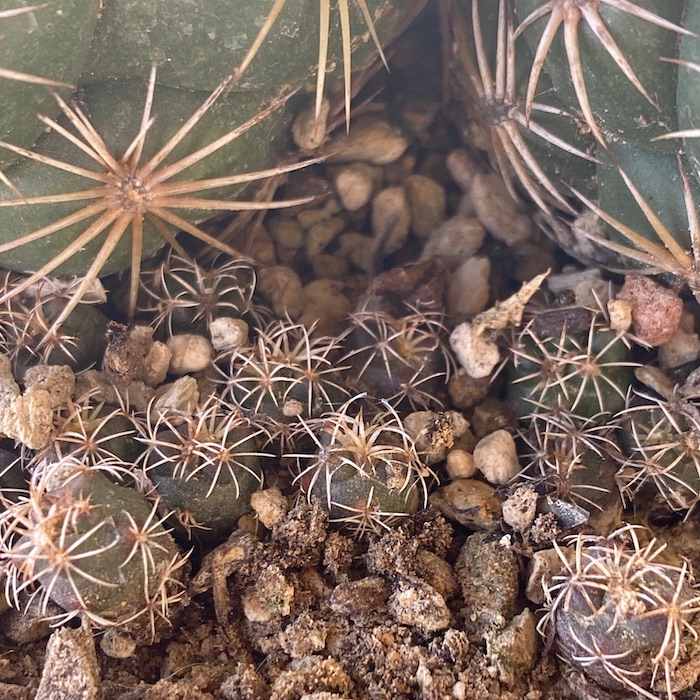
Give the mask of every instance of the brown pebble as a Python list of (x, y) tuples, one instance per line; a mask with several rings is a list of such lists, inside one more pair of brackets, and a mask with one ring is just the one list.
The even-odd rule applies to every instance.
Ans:
[(626, 300), (632, 305), (633, 328), (635, 335), (641, 340), (655, 347), (669, 341), (671, 337), (680, 324), (683, 307), (682, 301), (675, 292), (661, 285), (648, 277), (641, 275), (627, 275), (623, 286), (616, 298)]

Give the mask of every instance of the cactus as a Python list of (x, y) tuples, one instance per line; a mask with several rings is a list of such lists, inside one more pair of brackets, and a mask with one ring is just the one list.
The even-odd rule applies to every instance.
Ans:
[[(105, 315), (94, 306), (86, 303), (75, 306), (63, 323), (60, 333), (53, 334), (47, 341), (50, 329), (71, 303), (73, 288), (70, 284), (62, 286), (47, 278), (38, 279), (37, 283), (20, 294), (14, 294), (22, 280), (16, 273), (0, 271), (4, 301), (0, 302), (0, 347), (11, 360), (17, 375), (22, 376), (27, 368), (38, 363), (66, 364), (76, 371), (87, 368), (101, 361), (106, 346), (105, 333), (108, 321)], [(91, 338), (90, 342), (84, 342), (84, 338)]]
[(596, 425), (596, 418), (583, 418), (560, 409), (545, 415), (536, 413), (532, 415), (528, 429), (519, 433), (525, 447), (519, 454), (525, 466), (518, 478), (532, 482), (539, 494), (575, 504), (589, 513), (589, 521), (598, 531), (607, 532), (612, 524), (616, 524), (621, 514), (622, 505), (616, 479), (617, 465), (615, 459), (622, 457), (613, 436), (614, 425)]
[(27, 495), (16, 503), (9, 503), (0, 517), (0, 557), (5, 563), (7, 574), (6, 583), (8, 598), (19, 606), (19, 594), (24, 591), (34, 591), (44, 615), (49, 599), (66, 611), (61, 619), (84, 618), (97, 627), (119, 626), (139, 636), (157, 636), (161, 623), (168, 623), (174, 605), (184, 600), (186, 562), (158, 515), (158, 504), (152, 505), (135, 490), (111, 482), (100, 472), (67, 459), (49, 465), (32, 476)]
[(157, 329), (164, 325), (169, 336), (179, 332), (208, 333), (212, 320), (221, 316), (243, 317), (254, 310), (252, 298), (255, 287), (255, 273), (252, 267), (242, 260), (232, 259), (222, 255), (205, 267), (189, 257), (182, 257), (175, 250), (170, 250), (161, 264), (154, 269), (141, 275), (141, 288), (147, 299), (139, 307), (140, 312), (152, 314), (152, 325)]
[(136, 440), (141, 424), (127, 406), (109, 406), (103, 402), (95, 402), (89, 392), (60, 408), (54, 421), (55, 431), (49, 444), (45, 449), (38, 451), (24, 467), (31, 470), (36, 466), (68, 459), (85, 467), (95, 468), (110, 475), (113, 480), (122, 481), (126, 475), (130, 475), (133, 465), (141, 455), (141, 444)]
[(212, 545), (221, 543), (235, 529), (238, 519), (250, 510), (250, 496), (262, 486), (261, 456), (269, 456), (259, 450), (258, 443), (263, 431), (254, 427), (233, 407), (213, 397), (191, 411), (168, 410), (149, 414), (141, 439), (146, 447), (142, 460), (145, 476), (153, 485), (155, 492), (174, 514), (174, 521), (180, 534), (185, 533), (188, 538)]
[(445, 341), (446, 333), (441, 314), (435, 313), (412, 312), (401, 318), (395, 318), (385, 312), (362, 309), (351, 315), (351, 324), (347, 342), (350, 349), (344, 360), (352, 369), (354, 388), (387, 401), (394, 407), (407, 406), (413, 408), (442, 407), (439, 395), (446, 384), (453, 366), (453, 360)]
[[(624, 407), (628, 388), (633, 380), (632, 367), (636, 365), (631, 358), (631, 345), (624, 334), (610, 329), (603, 313), (575, 307), (563, 314), (559, 311), (539, 314), (516, 336), (511, 349), (512, 356), (508, 396), (515, 406), (519, 416), (548, 412), (554, 407), (572, 412), (586, 419), (594, 419), (599, 423), (615, 414)], [(554, 323), (548, 321), (551, 316)]]
[(421, 463), (414, 444), (395, 410), (386, 402), (383, 410), (367, 420), (361, 405), (357, 405), (366, 395), (358, 395), (347, 402), (337, 411), (330, 412), (320, 418), (304, 422), (304, 426), (315, 447), (314, 452), (286, 455), (299, 460), (299, 471), (295, 479), (309, 502), (318, 501), (329, 514), (329, 521), (358, 537), (373, 533), (382, 533), (426, 505), (429, 485), (434, 476), (428, 468)]
[[(454, 14), (461, 29), (456, 35), (470, 83), (483, 84), (490, 75), (508, 98), (497, 123), (481, 120), (497, 136), (507, 132), (508, 146), (495, 149), (495, 161), (507, 178), (516, 177), (540, 207), (553, 235), (574, 254), (591, 241), (620, 257), (615, 266), (641, 267), (653, 273), (666, 272), (696, 291), (700, 233), (695, 211), (698, 195), (697, 97), (700, 48), (700, 2), (674, 3), (610, 0), (593, 3), (534, 0), (498, 1), (498, 14), (478, 1), (460, 2), (461, 18)], [(557, 208), (571, 213), (573, 208), (591, 211), (605, 223), (605, 230), (562, 227), (555, 214)], [(473, 35), (479, 60), (473, 61), (467, 39)], [(540, 114), (548, 115), (546, 134), (540, 123)], [(459, 23), (466, 18), (471, 24), (471, 32)], [(592, 253), (603, 263), (608, 261), (598, 252)]]
[(661, 555), (665, 547), (654, 540), (642, 545), (640, 528), (625, 526), (604, 539), (579, 534), (570, 539), (573, 551), (570, 556), (557, 547), (563, 569), (547, 590), (547, 613), (539, 626), (543, 634), (553, 636), (559, 654), (565, 663), (582, 672), (593, 684), (586, 697), (601, 697), (599, 686), (611, 691), (625, 691), (636, 696), (658, 700), (657, 690), (670, 700), (674, 698), (674, 692), (685, 689), (682, 666), (697, 652), (698, 635), (695, 626), (695, 617), (700, 608), (700, 599), (693, 588), (694, 580), (687, 562), (675, 567), (663, 561)]
[(695, 507), (700, 499), (700, 418), (697, 406), (678, 397), (671, 401), (654, 396), (637, 393), (630, 397), (629, 406), (620, 415), (620, 445), (626, 457), (619, 470), (618, 479), (623, 497), (629, 501), (646, 499), (650, 508), (655, 504), (673, 512), (687, 513)]
[(224, 396), (228, 397), (248, 415), (268, 418), (273, 423), (295, 423), (300, 418), (309, 418), (340, 405), (348, 396), (343, 379), (344, 366), (337, 361), (342, 342), (340, 338), (317, 336), (300, 324), (273, 320), (264, 330), (260, 330), (253, 345), (222, 354), (215, 360), (223, 377)]
[[(270, 168), (284, 146), (280, 128), (287, 98), (306, 81), (315, 51), (311, 34), (290, 28), (306, 25), (306, 5), (298, 0), (279, 1), (259, 32), (259, 19), (271, 11), (266, 0), (246, 0), (235, 7), (212, 0), (194, 7), (186, 3), (150, 3), (136, 13), (129, 2), (115, 2), (103, 9), (96, 0), (67, 0), (34, 39), (45, 44), (8, 56), (17, 63), (6, 68), (25, 73), (23, 64), (37, 54), (42, 58), (36, 68), (51, 68), (53, 78), (79, 85), (82, 91), (69, 99), (64, 88), (38, 100), (40, 116), (35, 127), (22, 128), (30, 120), (23, 106), (25, 82), (17, 80), (3, 105), (2, 134), (11, 134), (0, 145), (7, 155), (1, 191), (0, 261), (9, 268), (34, 273), (11, 293), (17, 294), (47, 273), (85, 275), (70, 302), (54, 322), (53, 331), (65, 320), (96, 277), (131, 266), (130, 313), (134, 312), (141, 259), (154, 253), (166, 241), (184, 253), (174, 236), (179, 229), (220, 250), (236, 255), (232, 248), (196, 225), (208, 212), (274, 208), (285, 204), (232, 201), (226, 197), (248, 183), (298, 168), (296, 164)], [(371, 25), (375, 35), (391, 33), (415, 8), (389, 13), (387, 0), (372, 0), (359, 3), (366, 20), (377, 10)], [(343, 23), (346, 46), (353, 38), (348, 34), (348, 2), (343, 2)], [(250, 46), (240, 46), (233, 36), (257, 37)], [(27, 27), (17, 27), (21, 42)], [(274, 15), (285, 6), (273, 29)], [(374, 51), (364, 47), (364, 59)], [(0, 48), (14, 48), (3, 41)]]

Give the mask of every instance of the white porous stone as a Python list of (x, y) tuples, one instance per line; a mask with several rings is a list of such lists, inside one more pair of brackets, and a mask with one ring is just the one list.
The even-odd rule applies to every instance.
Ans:
[(327, 144), (325, 150), (329, 153), (328, 162), (347, 162), (362, 161), (379, 165), (386, 165), (395, 161), (408, 149), (408, 141), (399, 129), (384, 119), (373, 115), (369, 115), (354, 120), (349, 133), (342, 133), (330, 140)]
[(421, 255), (423, 259), (435, 256), (447, 257), (456, 263), (469, 258), (476, 254), (482, 245), (485, 235), (485, 229), (476, 217), (457, 215), (448, 219), (434, 230), (426, 242)]
[(209, 327), (212, 345), (215, 351), (219, 352), (228, 350), (232, 350), (248, 343), (249, 335), (249, 325), (242, 319), (227, 317), (220, 317), (212, 320)]
[(490, 338), (483, 334), (476, 333), (472, 325), (468, 322), (464, 322), (455, 327), (450, 336), (450, 345), (459, 363), (471, 378), (478, 379), (488, 377), (500, 361), (500, 355), (498, 347)]
[(477, 216), (482, 223), (491, 234), (509, 246), (513, 246), (526, 240), (532, 235), (532, 227), (529, 217), (519, 212), (516, 203), (512, 198), (499, 174), (494, 173), (486, 174), (479, 173), (475, 177), (472, 184), (471, 195)]
[(538, 494), (531, 485), (523, 485), (516, 489), (502, 504), (502, 513), (504, 522), (516, 531), (521, 533), (528, 529), (532, 524), (536, 515)]
[(409, 232), (411, 219), (408, 202), (404, 188), (399, 186), (393, 186), (380, 191), (372, 200), (372, 210), (371, 214), (372, 228), (375, 238), (381, 239), (380, 252), (387, 256), (401, 249), (405, 243)]
[(513, 437), (508, 431), (501, 429), (487, 435), (478, 442), (473, 453), (475, 466), (483, 475), (489, 483), (496, 485), (504, 485), (510, 482), (521, 470)]
[(338, 197), (344, 209), (353, 212), (358, 210), (369, 203), (375, 188), (375, 184), (378, 180), (376, 168), (365, 163), (352, 163), (339, 168), (334, 175), (334, 183)]
[(610, 328), (617, 332), (625, 332), (629, 330), (632, 324), (633, 319), (632, 314), (632, 306), (629, 301), (621, 299), (612, 299), (607, 302), (607, 309), (610, 321)]
[(489, 279), (491, 271), (491, 263), (488, 257), (477, 256), (466, 260), (450, 275), (447, 292), (447, 309), (449, 314), (454, 317), (461, 318), (473, 316), (485, 309), (489, 301), (490, 291)]
[(180, 334), (171, 337), (167, 342), (168, 348), (172, 354), (170, 365), (170, 373), (178, 375), (183, 375), (204, 370), (210, 365), (213, 357), (213, 347), (206, 337), (195, 334)]
[(444, 221), (446, 214), (446, 194), (444, 188), (438, 182), (424, 175), (415, 174), (408, 177), (404, 184), (408, 199), (411, 217), (411, 229), (415, 235), (422, 239), (427, 239), (436, 228)]
[(272, 527), (283, 520), (289, 508), (288, 501), (279, 488), (275, 487), (254, 492), (251, 496), (250, 503), (260, 522), (268, 529), (272, 529)]
[(75, 375), (72, 369), (66, 365), (49, 365), (39, 364), (27, 369), (24, 375), (25, 392), (28, 393), (33, 390), (43, 389), (47, 391), (50, 397), (52, 408), (58, 408), (64, 405), (73, 394), (75, 387)]

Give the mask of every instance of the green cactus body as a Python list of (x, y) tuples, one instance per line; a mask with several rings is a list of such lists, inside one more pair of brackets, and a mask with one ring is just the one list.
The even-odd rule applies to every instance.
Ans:
[[(485, 27), (473, 26), (473, 32), (485, 45), (481, 67), (487, 58), (493, 75), (509, 74), (512, 134), (517, 127), (519, 136), (511, 137), (509, 156), (496, 159), (506, 178), (511, 178), (511, 169), (551, 222), (553, 209), (589, 208), (605, 222), (607, 232), (574, 230), (574, 237), (586, 238), (609, 249), (604, 256), (599, 250), (593, 255), (606, 265), (611, 249), (627, 265), (668, 273), (687, 283), (693, 291), (700, 288), (696, 267), (698, 228), (695, 211), (700, 195), (697, 184), (700, 144), (697, 138), (700, 52), (700, 2), (660, 2), (651, 0), (583, 2), (531, 0), (499, 1), (498, 8), (504, 18), (500, 35), (503, 49), (499, 54), (492, 26), (495, 20), (474, 0), (463, 5), (463, 13), (474, 25), (472, 8), (483, 17)], [(523, 143), (542, 136), (537, 120), (541, 103), (558, 105), (569, 118), (550, 123), (551, 132), (562, 139), (560, 148), (545, 156), (533, 149), (527, 156)], [(570, 168), (578, 156), (568, 130), (573, 118), (590, 143), (582, 149), (597, 162), (580, 162), (587, 175), (582, 180)], [(552, 228), (558, 241), (576, 255), (584, 246)], [(518, 159), (532, 175), (528, 183)], [(497, 127), (486, 124), (496, 134)]]
[(573, 503), (589, 513), (589, 522), (601, 532), (609, 531), (611, 525), (618, 522), (623, 507), (616, 479), (617, 465), (616, 458), (621, 457), (619, 449), (611, 434), (613, 430), (610, 425), (598, 426), (589, 419), (583, 419), (560, 409), (549, 414), (534, 415), (528, 430), (520, 432), (525, 448), (520, 455), (526, 467), (518, 480), (523, 478), (533, 483), (538, 493)]
[(338, 406), (349, 397), (344, 385), (343, 372), (348, 368), (337, 362), (341, 345), (340, 339), (326, 336), (315, 336), (300, 324), (274, 321), (258, 333), (256, 341), (251, 347), (240, 348), (232, 353), (225, 353), (216, 360), (222, 374), (226, 395), (249, 416), (260, 416), (277, 423), (297, 423), (300, 418), (309, 419)]
[(8, 590), (15, 596), (22, 590), (39, 586), (43, 609), (50, 599), (66, 610), (66, 618), (77, 616), (85, 617), (98, 627), (118, 625), (135, 630), (146, 624), (154, 635), (160, 618), (167, 622), (169, 608), (184, 596), (185, 560), (151, 504), (135, 490), (113, 483), (97, 470), (64, 460), (51, 466), (38, 477), (33, 477), (28, 497), (3, 513), (0, 555), (8, 568)]
[(353, 410), (353, 399), (338, 411), (304, 424), (316, 447), (315, 453), (291, 455), (300, 459), (300, 471), (296, 480), (310, 503), (317, 501), (329, 513), (329, 521), (358, 536), (386, 530), (427, 504), (428, 482), (433, 475), (420, 461), (413, 443), (394, 410), (377, 414), (368, 422), (364, 417), (362, 409)]
[(636, 528), (626, 526), (606, 539), (580, 535), (573, 538), (571, 560), (561, 551), (564, 572), (556, 576), (548, 592), (548, 615), (543, 622), (553, 635), (560, 657), (595, 683), (586, 696), (601, 697), (596, 685), (611, 691), (623, 691), (636, 697), (657, 698), (655, 691), (660, 690), (664, 698), (672, 686), (675, 692), (682, 690), (687, 684), (680, 669), (695, 653), (697, 636), (694, 625), (698, 603), (692, 575), (686, 563), (677, 567), (662, 562), (658, 557), (665, 548), (652, 541), (647, 544), (640, 542), (641, 534)]
[[(105, 332), (107, 328), (108, 319), (95, 305), (79, 304), (67, 317), (59, 334), (47, 342), (47, 334), (56, 318), (63, 312), (69, 302), (71, 289), (54, 290), (40, 284), (24, 293), (0, 303), (0, 346), (13, 363), (16, 375), (21, 377), (28, 368), (40, 362), (69, 366), (76, 371), (86, 369), (100, 362), (106, 347)], [(10, 292), (20, 281), (16, 273), (4, 272), (3, 289)], [(91, 339), (89, 343), (84, 342), (85, 337)]]
[[(544, 312), (527, 325), (514, 341), (509, 374), (508, 398), (515, 406), (518, 416), (523, 417), (550, 412), (554, 409), (561, 409), (598, 423), (605, 421), (624, 407), (626, 394), (633, 378), (632, 367), (636, 365), (631, 358), (630, 346), (623, 335), (610, 329), (601, 314), (581, 308), (570, 312)], [(551, 324), (548, 316), (556, 316)]]
[[(18, 31), (15, 40), (0, 39), (0, 66), (74, 82), (81, 90), (62, 109), (43, 87), (12, 81), (7, 91), (4, 80), (0, 131), (10, 146), (32, 149), (36, 156), (5, 146), (4, 151), (14, 163), (3, 171), (13, 186), (0, 189), (0, 263), (17, 271), (38, 270), (58, 257), (70, 242), (101, 220), (98, 213), (89, 209), (96, 197), (88, 191), (105, 182), (99, 175), (111, 172), (131, 146), (132, 166), (136, 155), (141, 164), (156, 153), (209, 97), (211, 91), (241, 62), (253, 43), (271, 8), (268, 0), (249, 0), (233, 3), (215, 0), (197, 3), (147, 1), (135, 5), (128, 0), (119, 0), (104, 5), (88, 0), (60, 0), (59, 6), (4, 20)], [(288, 0), (243, 78), (230, 93), (222, 96), (164, 161), (170, 163), (212, 142), (265, 110), (275, 100), (304, 86), (318, 59), (319, 27), (309, 19), (318, 14), (317, 0)], [(174, 180), (211, 178), (271, 167), (286, 146), (282, 131), (284, 109), (280, 109), (257, 125), (180, 172)], [(386, 41), (415, 10), (387, 0), (366, 0), (379, 40)], [(355, 67), (365, 66), (377, 54), (373, 42), (362, 41), (367, 26), (360, 6), (350, 8), (351, 48), (356, 50)], [(60, 274), (85, 274), (105, 239), (104, 230), (55, 267)], [(131, 266), (131, 241), (124, 240), (108, 254), (101, 271), (102, 275)], [(147, 257), (162, 245), (164, 232), (149, 216), (144, 219), (142, 254)], [(145, 84), (154, 61), (159, 66), (151, 113), (156, 119), (148, 123)], [(182, 208), (184, 221), (201, 221), (219, 207), (203, 202), (201, 207)], [(328, 60), (336, 64), (342, 55), (338, 21), (332, 22)], [(45, 134), (45, 123), (33, 122), (34, 108), (61, 122)], [(203, 197), (220, 199), (241, 189), (231, 184), (222, 190), (209, 188)], [(40, 230), (47, 234), (13, 248), (19, 238)], [(125, 183), (137, 193), (143, 177)], [(57, 193), (82, 193), (71, 198), (56, 199)], [(164, 225), (176, 233), (179, 226), (171, 220)], [(86, 134), (91, 130), (100, 135), (101, 144)], [(62, 220), (56, 231), (45, 229)], [(46, 204), (31, 198), (47, 196)], [(156, 206), (144, 199), (140, 205)]]
[(52, 462), (67, 458), (88, 467), (94, 467), (105, 473), (112, 473), (114, 479), (121, 481), (129, 474), (142, 453), (142, 447), (138, 440), (138, 424), (130, 412), (123, 407), (109, 406), (103, 403), (92, 403), (89, 395), (61, 408), (55, 422), (55, 433), (48, 447), (37, 454), (32, 461), (32, 465), (40, 464), (46, 460)]
[(145, 474), (168, 509), (173, 511), (175, 523), (180, 533), (208, 545), (220, 544), (235, 529), (238, 519), (250, 510), (250, 497), (262, 484), (261, 453), (258, 439), (263, 431), (255, 428), (232, 407), (213, 399), (193, 413), (182, 411), (172, 411), (161, 414), (157, 420), (150, 422), (143, 440), (147, 447), (143, 460)]
[(139, 307), (139, 311), (155, 314), (154, 326), (166, 328), (169, 336), (180, 332), (205, 334), (209, 332), (211, 321), (219, 317), (244, 318), (253, 308), (252, 296), (255, 288), (255, 273), (252, 267), (240, 260), (219, 258), (205, 268), (196, 261), (183, 258), (171, 250), (164, 261), (150, 273), (141, 276), (141, 287), (147, 298)]
[(354, 371), (350, 373), (356, 388), (376, 398), (387, 400), (392, 406), (429, 407), (440, 407), (439, 397), (447, 382), (452, 365), (452, 360), (445, 342), (445, 331), (441, 316), (421, 313), (412, 313), (399, 319), (379, 311), (361, 310), (351, 316), (351, 327), (347, 341), (350, 351), (344, 360)]
[(681, 400), (667, 401), (656, 397), (637, 395), (632, 397), (626, 410), (621, 413), (619, 437), (621, 448), (626, 458), (619, 469), (618, 480), (624, 498), (641, 502), (646, 500), (666, 511), (686, 513), (694, 508), (700, 498), (700, 416), (695, 405)]

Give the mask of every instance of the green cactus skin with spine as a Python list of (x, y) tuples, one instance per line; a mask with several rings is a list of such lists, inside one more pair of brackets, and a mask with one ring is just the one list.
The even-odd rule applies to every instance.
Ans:
[(299, 473), (296, 480), (309, 503), (318, 502), (328, 513), (330, 522), (358, 537), (373, 533), (381, 533), (427, 505), (428, 484), (434, 477), (431, 471), (421, 463), (414, 444), (396, 412), (385, 403), (386, 410), (366, 419), (362, 406), (356, 405), (366, 395), (358, 395), (346, 403), (337, 411), (331, 412), (320, 418), (303, 423), (315, 447), (315, 451), (290, 455), (300, 460)]
[(626, 409), (619, 416), (619, 443), (626, 458), (622, 463), (617, 477), (623, 497), (628, 500), (648, 501), (650, 511), (661, 510), (686, 513), (692, 510), (700, 499), (700, 416), (697, 405), (679, 398), (669, 401), (639, 393), (631, 396)]
[[(485, 125), (495, 133), (499, 124), (506, 148), (495, 160), (506, 177), (519, 181), (551, 221), (555, 210), (591, 209), (605, 221), (609, 240), (594, 233), (594, 240), (621, 256), (614, 266), (640, 267), (672, 275), (695, 291), (700, 287), (695, 265), (700, 255), (695, 209), (700, 198), (698, 187), (700, 140), (690, 130), (697, 127), (700, 92), (700, 3), (695, 0), (684, 2), (659, 2), (651, 0), (583, 2), (531, 0), (488, 2), (460, 2), (461, 16), (473, 25), (476, 16), (481, 24), (472, 27), (474, 38), (483, 42), (482, 59), (488, 60), (493, 76), (504, 70), (509, 77), (508, 108), (496, 122)], [(547, 125), (554, 137), (561, 139), (557, 146), (538, 129), (542, 104), (562, 109)], [(572, 172), (573, 162), (580, 162), (583, 179)], [(583, 141), (571, 138), (571, 125), (577, 127)], [(582, 150), (595, 161), (583, 161), (574, 149)], [(497, 36), (508, 51), (497, 52)], [(532, 144), (528, 158), (523, 144)], [(601, 263), (610, 263), (598, 254)]]
[(255, 270), (243, 261), (220, 256), (206, 267), (195, 260), (186, 260), (171, 249), (161, 264), (147, 274), (141, 274), (142, 303), (138, 307), (139, 312), (156, 313), (153, 325), (157, 328), (165, 327), (168, 336), (179, 332), (209, 333), (211, 321), (219, 317), (243, 318), (254, 309), (252, 296), (255, 288)]
[(602, 314), (581, 308), (573, 310), (582, 322), (577, 326), (570, 311), (568, 320), (558, 311), (549, 313), (559, 315), (556, 332), (539, 330), (538, 324), (546, 317), (541, 313), (519, 333), (512, 344), (512, 361), (509, 367), (510, 382), (508, 388), (508, 398), (514, 405), (518, 416), (525, 417), (561, 409), (598, 423), (604, 422), (624, 407), (626, 395), (633, 378), (632, 367), (636, 364), (632, 360), (630, 346), (624, 335), (610, 329)]
[(155, 491), (174, 515), (173, 519), (179, 534), (212, 546), (221, 543), (235, 529), (238, 519), (250, 510), (250, 496), (262, 487), (263, 478), (259, 440), (263, 432), (253, 426), (233, 407), (213, 397), (194, 412), (182, 411), (168, 411), (149, 421), (142, 439), (146, 446), (142, 461), (145, 475), (154, 485)]
[[(0, 40), (0, 66), (70, 82), (81, 88), (75, 97), (113, 154), (121, 156), (141, 129), (146, 81), (154, 61), (159, 64), (153, 110), (156, 119), (148, 131), (143, 157), (151, 156), (204, 101), (225, 76), (237, 66), (250, 47), (271, 8), (268, 0), (249, 0), (233, 3), (215, 0), (199, 3), (146, 1), (136, 6), (128, 0), (118, 0), (102, 7), (96, 1), (54, 0), (45, 9), (6, 20), (17, 31), (13, 41)], [(205, 116), (168, 162), (216, 139), (307, 82), (318, 58), (319, 24), (309, 19), (318, 16), (318, 0), (288, 0), (241, 83)], [(3, 105), (0, 114), (0, 133), (10, 143), (81, 166), (95, 164), (87, 155), (54, 131), (44, 135), (45, 125), (33, 119), (36, 110), (56, 119), (60, 108), (44, 87), (3, 80)], [(281, 134), (285, 110), (280, 110), (245, 134), (184, 173), (187, 178), (208, 178), (271, 167), (286, 145)], [(24, 198), (87, 189), (92, 183), (81, 176), (7, 152), (8, 160), (16, 161), (3, 172)], [(4, 207), (0, 209), (0, 246), (84, 207), (84, 201), (58, 204)], [(83, 222), (0, 254), (0, 264), (18, 271), (36, 270), (63, 250), (88, 225)], [(389, 0), (367, 0), (380, 41), (386, 41), (415, 9)], [(373, 42), (362, 41), (366, 27), (360, 8), (350, 5), (354, 67), (364, 66), (377, 54)], [(99, 247), (97, 239), (64, 262), (56, 271), (60, 274), (84, 274)], [(102, 275), (131, 266), (130, 242), (123, 240), (109, 257)], [(147, 221), (144, 234), (143, 257), (149, 257), (162, 245), (162, 234)], [(333, 13), (328, 60), (340, 65), (341, 45), (337, 15)], [(0, 189), (0, 200), (14, 200), (18, 193), (3, 185)], [(192, 222), (208, 218), (205, 208), (185, 214)], [(8, 0), (0, 8), (15, 7)], [(72, 129), (62, 116), (62, 126)], [(69, 90), (58, 91), (67, 99)]]
[(588, 693), (576, 693), (576, 697), (610, 697), (600, 689), (624, 693), (621, 697), (672, 698), (692, 681), (684, 680), (682, 668), (697, 652), (696, 615), (699, 601), (693, 586), (695, 580), (686, 562), (676, 567), (662, 560), (664, 547), (654, 540), (645, 541), (644, 529), (626, 525), (606, 538), (578, 535), (570, 538), (570, 554), (559, 549), (563, 572), (555, 576), (547, 591), (548, 611), (541, 624), (541, 631), (550, 633), (561, 659), (588, 678)]
[(32, 479), (28, 496), (4, 511), (1, 517), (0, 556), (8, 568), (7, 591), (13, 601), (20, 592), (38, 586), (42, 610), (50, 599), (66, 610), (65, 620), (77, 616), (86, 618), (97, 627), (117, 626), (136, 631), (144, 624), (154, 636), (160, 622), (168, 622), (168, 612), (173, 604), (183, 599), (186, 561), (162, 523), (155, 507), (134, 489), (113, 483), (98, 470), (62, 460)]

